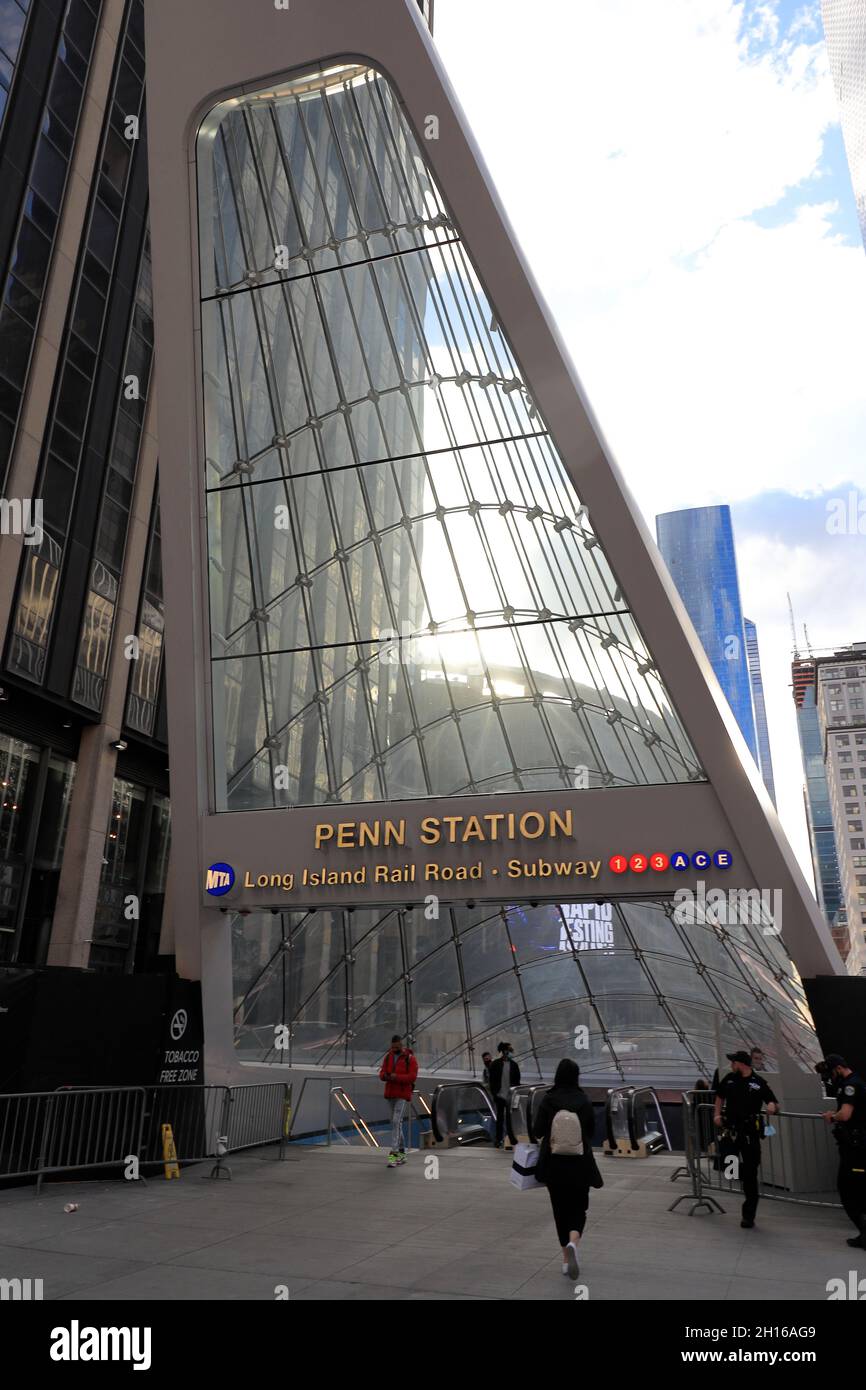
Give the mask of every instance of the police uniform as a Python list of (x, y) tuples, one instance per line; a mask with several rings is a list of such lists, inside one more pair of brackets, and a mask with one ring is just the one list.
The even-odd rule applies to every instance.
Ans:
[(765, 1103), (776, 1103), (776, 1097), (765, 1080), (753, 1071), (748, 1077), (736, 1072), (729, 1072), (719, 1083), (717, 1094), (721, 1097), (723, 1123), (729, 1134), (723, 1142), (723, 1155), (737, 1154), (744, 1198), (742, 1216), (744, 1221), (753, 1221), (758, 1203), (758, 1171), (761, 1160), (761, 1128), (760, 1113)]
[(839, 1145), (840, 1161), (837, 1184), (842, 1206), (863, 1239), (866, 1235), (866, 1083), (857, 1075), (853, 1073), (835, 1083), (838, 1109), (850, 1104), (853, 1108), (850, 1119), (835, 1126), (834, 1133)]

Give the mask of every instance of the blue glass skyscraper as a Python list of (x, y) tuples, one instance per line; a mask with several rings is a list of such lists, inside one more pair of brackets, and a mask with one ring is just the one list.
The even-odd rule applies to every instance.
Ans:
[(747, 655), (752, 693), (759, 760), (759, 769), (768, 792), (774, 805), (776, 804), (774, 779), (765, 702), (756, 625), (750, 619), (744, 619)]
[(730, 509), (727, 504), (679, 510), (662, 514), (656, 518), (657, 541), (663, 557), (756, 764), (759, 760), (744, 620), (741, 603)]

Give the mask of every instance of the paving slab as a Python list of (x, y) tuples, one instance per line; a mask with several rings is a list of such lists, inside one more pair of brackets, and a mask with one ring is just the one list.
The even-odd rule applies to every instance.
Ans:
[[(563, 1276), (549, 1200), (543, 1188), (519, 1194), (510, 1184), (510, 1156), (484, 1148), (437, 1150), (438, 1176), (428, 1177), (427, 1153), (413, 1153), (403, 1168), (388, 1171), (382, 1151), (301, 1147), (280, 1164), (270, 1151), (232, 1156), (232, 1180), (209, 1178), (210, 1164), (185, 1169), (179, 1182), (152, 1176), (146, 1185), (105, 1181), (47, 1184), (37, 1199), (31, 1187), (0, 1191), (0, 1278), (42, 1278), (47, 1300), (274, 1300), (278, 1284), (299, 1301), (576, 1300), (574, 1283)], [(592, 1300), (826, 1300), (826, 1281), (854, 1270), (866, 1277), (866, 1256), (844, 1246), (851, 1229), (840, 1209), (763, 1201), (754, 1232), (739, 1228), (739, 1194), (721, 1194), (726, 1214), (689, 1213), (690, 1201), (669, 1213), (668, 1206), (689, 1188), (669, 1178), (681, 1161), (676, 1155), (657, 1155), (644, 1161), (601, 1160), (605, 1187), (591, 1194), (587, 1231), (581, 1246), (581, 1283)], [(80, 1210), (67, 1216), (62, 1206), (77, 1201)]]

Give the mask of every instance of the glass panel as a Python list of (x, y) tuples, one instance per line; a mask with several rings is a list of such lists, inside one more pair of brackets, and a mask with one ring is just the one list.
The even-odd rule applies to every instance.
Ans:
[[(409, 641), (285, 651), (278, 655), (234, 656), (214, 663), (214, 702), (226, 739), (223, 755), (228, 809), (528, 789), (573, 788), (576, 764), (588, 768), (590, 784), (675, 781), (688, 775), (679, 747), (685, 737), (658, 684), (639, 672), (641, 651), (625, 642), (637, 636), (624, 619), (602, 620), (575, 630), (564, 621), (431, 635)], [(265, 623), (257, 620), (243, 642), (249, 649)], [(612, 647), (613, 623), (621, 624), (624, 641)], [(270, 764), (287, 769), (277, 779)], [(452, 722), (454, 729), (444, 736), (441, 725)]]
[[(217, 798), (219, 809), (571, 786), (579, 764), (590, 786), (679, 782), (702, 777), (696, 759), (466, 252), (389, 83), (370, 68), (336, 67), (214, 109), (200, 136), (202, 319)], [(274, 765), (288, 766), (288, 791), (275, 786)]]

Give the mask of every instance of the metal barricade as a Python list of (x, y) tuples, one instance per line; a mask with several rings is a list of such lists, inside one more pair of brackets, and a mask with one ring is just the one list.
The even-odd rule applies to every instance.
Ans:
[(130, 1171), (139, 1178), (141, 1169), (163, 1164), (163, 1126), (170, 1125), (177, 1163), (193, 1163), (215, 1158), (214, 1177), (226, 1170), (221, 1161), (227, 1153), (276, 1142), (282, 1159), (291, 1119), (291, 1084), (265, 1083), (238, 1087), (206, 1086), (64, 1087), (51, 1092), (0, 1095), (0, 1181), (35, 1177), (38, 1196), (45, 1175), (113, 1168)]
[[(830, 1128), (820, 1114), (782, 1112), (765, 1117), (765, 1136), (761, 1141), (761, 1162), (758, 1172), (760, 1198), (808, 1205), (838, 1208), (841, 1204), (835, 1191), (838, 1151)], [(693, 1190), (677, 1198), (668, 1210), (673, 1210), (683, 1201), (693, 1200), (691, 1214), (700, 1207), (724, 1211), (717, 1200), (707, 1194), (712, 1191), (740, 1196), (741, 1192), (736, 1154), (725, 1155), (713, 1117), (715, 1105), (697, 1100), (698, 1093), (685, 1093), (683, 1100), (683, 1116), (687, 1166)]]
[(171, 1126), (178, 1162), (204, 1161), (217, 1155), (219, 1138), (225, 1134), (223, 1122), (228, 1092), (225, 1086), (182, 1085), (158, 1085), (146, 1087), (147, 1111), (141, 1153), (141, 1165), (154, 1165), (163, 1163), (162, 1127), (167, 1124)]
[(226, 1111), (221, 1136), (225, 1138), (229, 1152), (276, 1142), (283, 1147), (290, 1128), (292, 1087), (290, 1083), (277, 1082), (245, 1085), (227, 1088)]
[(38, 1195), (45, 1175), (64, 1172), (122, 1167), (140, 1153), (145, 1113), (145, 1092), (143, 1087), (115, 1088), (87, 1088), (49, 1092), (0, 1095), (0, 1179), (36, 1177)]

